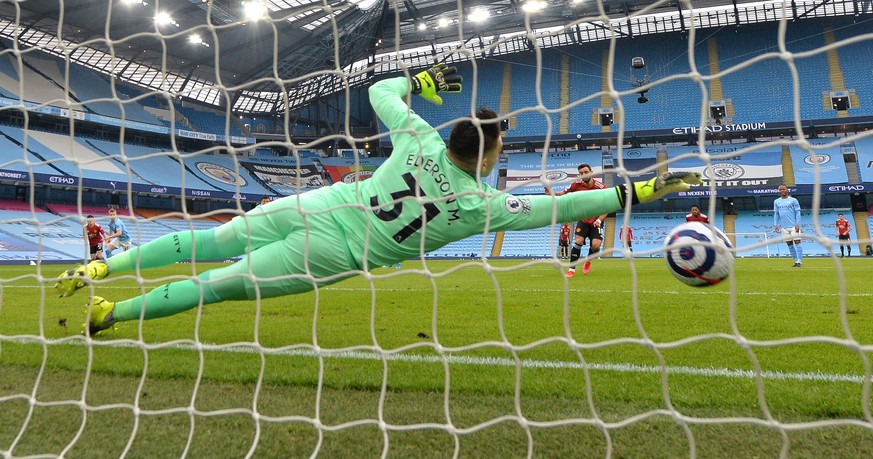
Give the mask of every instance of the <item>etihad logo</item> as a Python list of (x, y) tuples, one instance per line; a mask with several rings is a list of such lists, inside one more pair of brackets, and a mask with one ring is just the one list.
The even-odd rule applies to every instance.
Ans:
[(856, 185), (836, 185), (828, 187), (828, 191), (835, 192), (856, 192), (865, 191), (865, 186), (861, 184)]

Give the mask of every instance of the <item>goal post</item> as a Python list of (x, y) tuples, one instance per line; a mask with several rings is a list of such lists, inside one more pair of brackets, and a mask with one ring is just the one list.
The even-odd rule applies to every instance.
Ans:
[[(817, 258), (790, 272), (779, 259), (785, 245), (766, 232), (729, 232), (738, 256), (761, 258), (738, 263), (730, 280), (698, 289), (675, 282), (662, 259), (664, 234), (683, 221), (678, 210), (728, 196), (737, 196), (760, 180), (733, 177), (746, 171), (729, 160), (770, 147), (807, 149), (815, 182), (802, 187), (818, 210), (828, 186), (820, 180), (827, 162), (806, 138), (769, 137), (770, 129), (806, 126), (807, 120), (862, 118), (872, 113), (860, 87), (833, 113), (822, 114), (822, 87), (851, 85), (856, 67), (836, 68), (846, 52), (862, 63), (873, 42), (868, 13), (845, 1), (721, 2), (701, 10), (688, 1), (616, 6), (617, 2), (290, 0), (227, 2), (182, 0), (81, 2), (0, 2), (0, 262), (0, 303), (0, 458), (33, 457), (840, 457), (872, 457), (870, 286), (867, 260)], [(491, 176), (461, 176), (489, 206), (441, 212), (451, 222), (501, 210), (523, 218), (532, 212), (522, 190), (569, 186), (582, 162), (612, 185), (648, 180), (685, 159), (700, 160), (708, 183), (626, 212), (607, 235), (639, 216), (636, 253), (608, 243), (599, 254), (582, 246), (579, 275), (568, 276), (569, 262), (558, 257), (497, 259), (505, 232), (489, 250), (489, 236), (458, 260), (428, 259), (426, 243), (400, 264), (359, 262), (388, 243), (424, 234), (444, 203), (458, 202), (457, 193), (424, 196), (420, 180), (448, 178), (419, 156), (390, 156), (393, 136), (413, 134), (422, 145), (467, 119), (482, 133), (475, 109), (487, 104), (505, 120), (503, 142), (529, 159), (509, 174), (506, 157)], [(214, 259), (148, 267), (162, 260), (137, 254), (129, 271), (87, 281), (73, 297), (58, 297), (57, 277), (91, 256), (82, 230), (89, 214), (108, 227), (108, 207), (119, 208), (135, 247), (162, 240), (168, 261), (184, 251), (216, 254)], [(355, 203), (284, 212), (264, 230), (298, 229), (303, 238), (275, 241), (264, 264), (279, 271), (292, 252), (303, 267), (271, 276), (255, 276), (253, 215), (322, 193), (332, 182), (355, 191), (392, 158), (421, 168), (397, 177), (405, 185), (382, 196), (355, 195)], [(443, 94), (440, 107), (413, 97), (398, 103), (408, 124), (392, 131), (375, 118), (366, 89), (377, 81), (427, 70), (436, 60), (458, 67), (464, 78), (461, 94)], [(360, 254), (309, 231), (321, 221), (355, 212), (407, 226), (385, 238), (376, 225), (343, 236), (365, 246)], [(109, 328), (82, 335), (83, 306), (98, 297), (125, 310), (91, 309)], [(151, 294), (167, 308), (112, 325), (113, 314), (134, 311)], [(170, 315), (178, 289), (200, 302), (186, 311)], [(530, 245), (556, 247), (560, 220)], [(264, 292), (303, 283), (313, 290), (274, 298)], [(497, 206), (485, 196), (506, 181), (516, 184)], [(221, 302), (210, 302), (225, 280), (240, 285)], [(320, 278), (316, 259), (344, 270)], [(228, 237), (228, 224), (249, 230), (248, 237)], [(564, 162), (560, 170), (547, 170), (549, 154)], [(782, 168), (771, 161), (753, 164), (748, 169)], [(873, 137), (859, 130), (838, 142)], [(724, 150), (707, 152), (705, 145), (718, 141)], [(768, 219), (743, 228), (764, 229)]]

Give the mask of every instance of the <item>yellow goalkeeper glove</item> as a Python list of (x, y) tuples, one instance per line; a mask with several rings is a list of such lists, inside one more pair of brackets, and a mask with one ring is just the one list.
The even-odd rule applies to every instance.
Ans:
[(459, 93), (462, 89), (461, 82), (463, 81), (462, 76), (456, 74), (458, 68), (454, 67), (450, 67), (444, 63), (440, 63), (429, 69), (421, 72), (410, 78), (412, 86), (412, 94), (419, 95), (426, 100), (437, 105), (442, 105), (443, 102), (441, 97), (436, 94), (439, 92), (444, 92)]
[[(670, 193), (685, 191), (690, 190), (690, 185), (701, 183), (701, 174), (695, 172), (681, 171), (666, 172), (655, 177), (647, 181), (634, 182), (631, 194), (632, 200), (632, 204), (652, 202), (661, 198)], [(623, 184), (618, 191), (623, 206), (626, 195), (625, 186)]]

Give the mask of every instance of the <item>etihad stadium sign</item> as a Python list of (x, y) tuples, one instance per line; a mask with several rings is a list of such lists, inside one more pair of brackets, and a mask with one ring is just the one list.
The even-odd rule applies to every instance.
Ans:
[[(718, 125), (706, 126), (702, 129), (709, 133), (732, 132), (754, 131), (766, 129), (766, 123), (762, 122), (756, 123), (745, 123)], [(672, 129), (673, 134), (696, 134), (701, 131), (701, 126), (689, 126), (687, 127), (677, 127)]]

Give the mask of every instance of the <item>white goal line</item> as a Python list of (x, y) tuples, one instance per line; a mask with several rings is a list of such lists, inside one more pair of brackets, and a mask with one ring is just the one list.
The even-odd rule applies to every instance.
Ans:
[[(273, 355), (349, 360), (386, 361), (412, 363), (455, 364), (506, 367), (516, 367), (539, 369), (561, 369), (599, 371), (624, 373), (659, 374), (664, 370), (671, 375), (684, 375), (731, 379), (755, 379), (759, 376), (766, 380), (836, 382), (863, 384), (867, 378), (865, 375), (824, 373), (820, 371), (810, 372), (754, 371), (723, 368), (705, 368), (686, 366), (665, 366), (642, 365), (627, 363), (586, 363), (565, 361), (512, 359), (493, 357), (472, 357), (447, 355), (442, 357), (411, 354), (384, 353), (357, 351), (323, 352), (319, 353), (309, 349), (279, 349), (268, 352)], [(175, 343), (166, 345), (159, 345), (159, 349), (189, 350), (249, 354), (261, 354), (260, 347), (236, 344), (222, 345), (202, 343), (194, 344)], [(79, 339), (74, 341), (66, 340), (62, 342), (28, 337), (18, 337), (4, 338), (0, 337), (0, 342), (12, 342), (22, 344), (39, 344), (89, 346), (94, 345)], [(142, 346), (131, 342), (119, 342), (110, 344), (100, 343), (101, 347), (132, 348), (142, 348)]]

